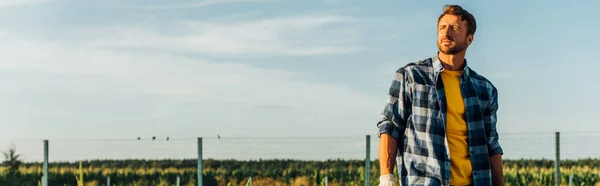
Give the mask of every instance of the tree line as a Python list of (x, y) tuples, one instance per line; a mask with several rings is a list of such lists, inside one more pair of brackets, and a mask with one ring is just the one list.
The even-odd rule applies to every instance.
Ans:
[[(203, 182), (207, 185), (244, 185), (251, 176), (256, 186), (261, 184), (268, 185), (321, 185), (326, 176), (330, 185), (351, 185), (364, 183), (365, 173), (364, 168), (365, 164), (364, 160), (345, 160), (341, 159), (321, 161), (311, 161), (287, 159), (249, 160), (225, 160), (205, 159), (203, 163)], [(94, 185), (104, 185), (107, 176), (111, 178), (111, 183), (119, 185), (173, 185), (178, 176), (183, 185), (195, 185), (197, 178), (197, 163), (196, 159), (171, 160), (167, 159), (158, 160), (130, 159), (128, 160), (98, 160), (82, 161), (84, 175), (86, 182), (98, 183)], [(42, 173), (42, 162), (23, 162), (13, 146), (9, 151), (3, 153), (5, 158), (0, 167), (0, 183), (11, 185), (37, 185)], [(552, 172), (542, 174), (529, 171), (517, 171), (533, 168), (553, 169), (555, 160), (545, 159), (538, 160), (528, 159), (519, 160), (504, 160), (504, 166), (516, 169), (514, 173), (507, 172), (507, 181), (520, 183), (535, 180), (539, 182), (550, 183), (553, 179)], [(79, 162), (50, 162), (49, 167), (51, 171), (49, 178), (50, 183), (60, 183), (60, 185), (77, 185), (76, 180)], [(583, 180), (588, 180), (584, 183), (595, 183), (600, 177), (598, 170), (600, 166), (600, 159), (589, 158), (577, 160), (561, 160), (561, 167), (568, 169), (574, 167), (587, 167), (596, 168), (576, 175)], [(377, 183), (379, 168), (378, 160), (372, 160), (368, 173), (371, 177), (371, 183)]]
[[(205, 159), (203, 162), (203, 167), (209, 169), (225, 168), (229, 170), (249, 168), (254, 168), (263, 170), (276, 169), (284, 167), (302, 167), (323, 169), (324, 168), (342, 168), (350, 166), (364, 166), (365, 160), (348, 160), (340, 159), (320, 161), (314, 161), (287, 159), (251, 160), (239, 160), (231, 159), (225, 160)], [(197, 159), (184, 159), (180, 160), (166, 159), (159, 160), (137, 159), (127, 159), (125, 160), (85, 160), (81, 162), (88, 166), (102, 168), (124, 168), (141, 169), (158, 168), (162, 169), (169, 168), (197, 168)], [(550, 168), (554, 168), (554, 160), (548, 159), (521, 159), (517, 160), (505, 159), (502, 165), (513, 167), (529, 167)], [(600, 167), (600, 158), (585, 158), (587, 159), (569, 160), (561, 160), (561, 167), (566, 168), (586, 166), (591, 167)], [(14, 160), (4, 161), (4, 165), (21, 166), (26, 168), (39, 166), (43, 162), (19, 162), (15, 164), (7, 163)], [(78, 162), (50, 162), (48, 165), (58, 167), (70, 167), (74, 168), (78, 167)], [(371, 167), (379, 166), (378, 160), (371, 161)]]

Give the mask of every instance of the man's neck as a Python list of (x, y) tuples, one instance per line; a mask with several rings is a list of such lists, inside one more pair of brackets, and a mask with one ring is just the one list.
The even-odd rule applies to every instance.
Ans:
[(463, 69), (464, 67), (464, 58), (465, 54), (464, 51), (456, 54), (450, 55), (439, 52), (438, 53), (438, 57), (442, 63), (444, 69), (454, 71), (459, 71)]

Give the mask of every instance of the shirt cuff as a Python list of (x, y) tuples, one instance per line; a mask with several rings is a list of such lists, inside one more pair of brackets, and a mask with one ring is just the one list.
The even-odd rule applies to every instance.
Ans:
[(390, 123), (384, 123), (379, 126), (378, 137), (379, 137), (383, 134), (387, 134), (391, 136), (397, 140), (399, 140), (401, 135), (400, 132), (397, 127)]
[(492, 148), (490, 148), (488, 154), (490, 155), (488, 156), (499, 155), (497, 154), (503, 155), (503, 150), (499, 145), (498, 147)]

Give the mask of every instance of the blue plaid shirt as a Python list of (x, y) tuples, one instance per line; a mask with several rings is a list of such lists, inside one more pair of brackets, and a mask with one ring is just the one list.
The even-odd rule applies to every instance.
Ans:
[[(401, 185), (450, 185), (450, 153), (446, 137), (446, 104), (444, 87), (440, 73), (444, 70), (440, 61), (436, 55), (424, 60), (408, 64), (397, 70), (389, 91), (389, 100), (382, 114), (384, 118), (376, 124), (379, 129), (379, 136), (384, 133), (388, 134), (398, 140), (398, 146), (397, 167)], [(465, 67), (460, 78), (460, 89), (462, 93), (465, 105), (465, 117), (468, 127), (468, 143), (472, 168), (473, 186), (491, 185), (491, 173), (489, 157), (496, 154), (504, 154), (498, 140), (496, 126), (498, 103), (497, 90), (491, 82), (468, 67), (465, 59)]]

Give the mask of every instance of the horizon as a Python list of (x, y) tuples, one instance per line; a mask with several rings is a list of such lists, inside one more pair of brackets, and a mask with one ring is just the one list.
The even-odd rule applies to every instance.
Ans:
[[(240, 160), (277, 159), (287, 159), (324, 161), (330, 159), (338, 159), (357, 160), (366, 158), (366, 136), (330, 137), (332, 136), (311, 137), (202, 137), (202, 145), (203, 159), (225, 160), (230, 159)], [(139, 159), (155, 160), (164, 159), (193, 159), (198, 157), (198, 138), (173, 138), (157, 137), (154, 141), (150, 138), (142, 139), (105, 139), (83, 140), (48, 140), (50, 162), (67, 162), (97, 160), (116, 160)], [(503, 160), (534, 160), (555, 160), (555, 133), (516, 133), (505, 135), (501, 143), (505, 152)], [(593, 142), (600, 140), (600, 133), (589, 132), (585, 133), (560, 133), (560, 160), (599, 159), (600, 148), (579, 148), (583, 146), (593, 146)], [(28, 162), (43, 162), (43, 140), (24, 140), (22, 141), (0, 141), (0, 147), (15, 144), (17, 152), (21, 154), (21, 159)], [(376, 136), (370, 136), (370, 160), (378, 159), (378, 142)]]

